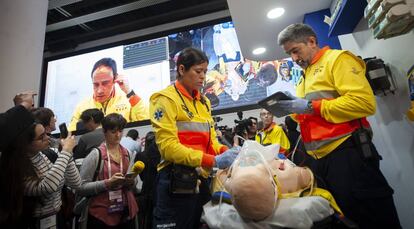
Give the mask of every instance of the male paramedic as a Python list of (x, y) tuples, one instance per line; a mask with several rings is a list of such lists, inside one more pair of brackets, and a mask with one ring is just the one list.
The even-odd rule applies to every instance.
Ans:
[(275, 123), (273, 114), (268, 111), (265, 109), (261, 109), (260, 112), (260, 118), (263, 123), (263, 129), (258, 132), (256, 136), (256, 141), (265, 146), (273, 144), (279, 144), (280, 148), (279, 153), (284, 154), (285, 154), (289, 151), (290, 145), (289, 140), (286, 135), (282, 128)]
[(76, 130), (76, 125), (83, 111), (89, 109), (96, 108), (102, 111), (106, 117), (106, 115), (112, 113), (117, 113), (122, 115), (128, 122), (148, 119), (148, 108), (138, 95), (135, 94), (133, 90), (130, 90), (128, 82), (124, 76), (118, 74), (115, 60), (108, 58), (103, 58), (96, 62), (93, 67), (91, 75), (93, 86), (93, 98), (86, 98), (77, 105), (74, 112), (68, 130), (72, 131)]
[(346, 50), (333, 50), (328, 47), (319, 48), (315, 32), (307, 24), (291, 24), (278, 34), (278, 43), (293, 60), (304, 69), (304, 74), (298, 82), (296, 93), (297, 97), (291, 96), (292, 100), (279, 101), (277, 107), (289, 114), (300, 124), (302, 138), (308, 154), (316, 159), (312, 166), (313, 171), (318, 179), (318, 184), (329, 190), (333, 195), (346, 217), (357, 223), (360, 228), (401, 228), (399, 220), (393, 200), (393, 190), (388, 184), (379, 167), (379, 162), (381, 158), (371, 140), (372, 133), (366, 117), (375, 113), (376, 107), (375, 97), (365, 76), (365, 63), (359, 58)]

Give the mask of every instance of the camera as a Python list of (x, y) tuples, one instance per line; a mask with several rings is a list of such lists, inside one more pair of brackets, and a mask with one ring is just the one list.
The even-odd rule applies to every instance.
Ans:
[(218, 116), (213, 116), (213, 119), (215, 123), (217, 123), (223, 120), (224, 119)]
[[(249, 119), (244, 119), (242, 120), (234, 120), (237, 125), (235, 126), (234, 131), (234, 135), (237, 135), (246, 139), (247, 139), (248, 130), (249, 126), (253, 125), (252, 124), (252, 121)], [(243, 145), (244, 141), (245, 140), (239, 139), (239, 144), (240, 146)]]

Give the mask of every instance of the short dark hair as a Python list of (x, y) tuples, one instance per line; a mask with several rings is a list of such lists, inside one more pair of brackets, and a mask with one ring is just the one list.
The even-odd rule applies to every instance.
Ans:
[(292, 24), (288, 26), (279, 33), (278, 38), (278, 44), (279, 46), (283, 45), (287, 42), (289, 42), (306, 43), (308, 38), (311, 37), (315, 37), (316, 41), (316, 43), (318, 43), (317, 36), (316, 34), (310, 26), (302, 23), (295, 23), (297, 24)]
[(102, 121), (102, 127), (104, 131), (105, 132), (109, 130), (122, 130), (124, 129), (127, 122), (125, 118), (121, 115), (117, 113), (112, 113), (108, 115), (104, 117), (104, 118)]
[(92, 69), (91, 76), (92, 78), (93, 76), (93, 74), (96, 69), (101, 66), (105, 66), (111, 68), (113, 73), (114, 78), (116, 77), (118, 73), (117, 72), (117, 68), (116, 61), (114, 59), (110, 58), (103, 58), (99, 60), (94, 64), (94, 65)]
[(137, 140), (137, 139), (139, 136), (139, 132), (135, 129), (130, 129), (127, 133), (127, 135), (125, 136), (132, 138), (133, 140)]
[(177, 76), (180, 77), (180, 75), (178, 67), (183, 64), (185, 71), (189, 70), (192, 66), (204, 63), (206, 62), (209, 63), (209, 62), (208, 58), (204, 52), (196, 48), (190, 47), (182, 50), (178, 56), (176, 65), (177, 67)]
[(44, 107), (40, 107), (36, 108), (31, 111), (36, 123), (37, 122), (45, 127), (49, 125), (50, 124), (50, 120), (55, 116), (52, 110), (48, 108)]
[(91, 120), (95, 122), (93, 123), (101, 123), (104, 117), (104, 115), (102, 111), (96, 108), (92, 108), (94, 109), (88, 109), (83, 111), (80, 117), (81, 120), (85, 123), (91, 121)]
[(256, 117), (252, 117), (252, 116), (247, 119), (251, 120), (255, 120), (257, 125), (258, 119)]

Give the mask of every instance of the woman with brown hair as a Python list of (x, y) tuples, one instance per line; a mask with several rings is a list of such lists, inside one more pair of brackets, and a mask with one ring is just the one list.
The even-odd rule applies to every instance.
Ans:
[(135, 227), (135, 221), (138, 210), (137, 202), (131, 190), (134, 185), (134, 177), (126, 177), (130, 162), (129, 153), (127, 149), (120, 145), (120, 141), (122, 137), (122, 132), (126, 124), (126, 120), (121, 114), (113, 113), (108, 115), (103, 119), (102, 124), (105, 140), (98, 148), (92, 150), (84, 160), (80, 169), (82, 184), (81, 188), (77, 191), (77, 195), (88, 198), (86, 206), (83, 210), (79, 222), (81, 228), (86, 228), (90, 229), (97, 228), (101, 229), (110, 228), (124, 228), (129, 229)]

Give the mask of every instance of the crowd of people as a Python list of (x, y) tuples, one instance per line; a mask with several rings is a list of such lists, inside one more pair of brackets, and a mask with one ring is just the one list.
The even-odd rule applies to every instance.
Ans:
[[(186, 48), (180, 52), (176, 62), (177, 78), (173, 84), (151, 96), (149, 113), (139, 114), (139, 100), (122, 100), (126, 113), (111, 111), (108, 98), (113, 98), (122, 93), (134, 98), (135, 94), (130, 92), (113, 91), (115, 80), (121, 80), (116, 71), (116, 65), (109, 57), (96, 62), (92, 72), (95, 94), (94, 98), (79, 105), (69, 128), (74, 131), (78, 119), (89, 132), (81, 136), (77, 142), (71, 134), (64, 138), (54, 138), (50, 135), (56, 128), (56, 118), (52, 110), (42, 107), (34, 108), (34, 92), (24, 92), (17, 94), (14, 99), (15, 106), (0, 115), (0, 127), (2, 131), (0, 138), (0, 224), (1, 228), (69, 228), (73, 221), (78, 228), (137, 228), (138, 223), (143, 228), (201, 228), (202, 206), (210, 200), (210, 173), (214, 167), (225, 169), (231, 166), (241, 148), (242, 144), (237, 137), (228, 142), (215, 128), (209, 101), (200, 91), (204, 83), (209, 60), (203, 51), (194, 48)], [(346, 216), (362, 228), (401, 228), (392, 197), (393, 191), (379, 169), (380, 156), (372, 142), (357, 142), (362, 135), (370, 139), (371, 134), (367, 117), (375, 112), (375, 100), (364, 74), (364, 64), (350, 52), (319, 47), (317, 37), (311, 28), (303, 24), (293, 24), (284, 29), (278, 36), (279, 45), (306, 71), (297, 86), (297, 97), (291, 95), (291, 100), (280, 101), (277, 105), (287, 116), (284, 124), (276, 124), (272, 113), (264, 109), (260, 110), (259, 119), (252, 117), (232, 131), (243, 138), (256, 141), (263, 145), (277, 144), (281, 147), (277, 157), (290, 159), (298, 165), (309, 166), (321, 186), (330, 191)], [(147, 133), (142, 143), (136, 130), (132, 129), (123, 138), (123, 131), (128, 120), (139, 120), (139, 115), (150, 118), (153, 131)], [(144, 161), (146, 168), (140, 176), (144, 182), (141, 196), (136, 193), (136, 178), (129, 176), (130, 168), (136, 160)], [(69, 193), (74, 194), (72, 205), (65, 200)], [(76, 215), (65, 214), (67, 208)], [(136, 104), (136, 113), (131, 113)]]

